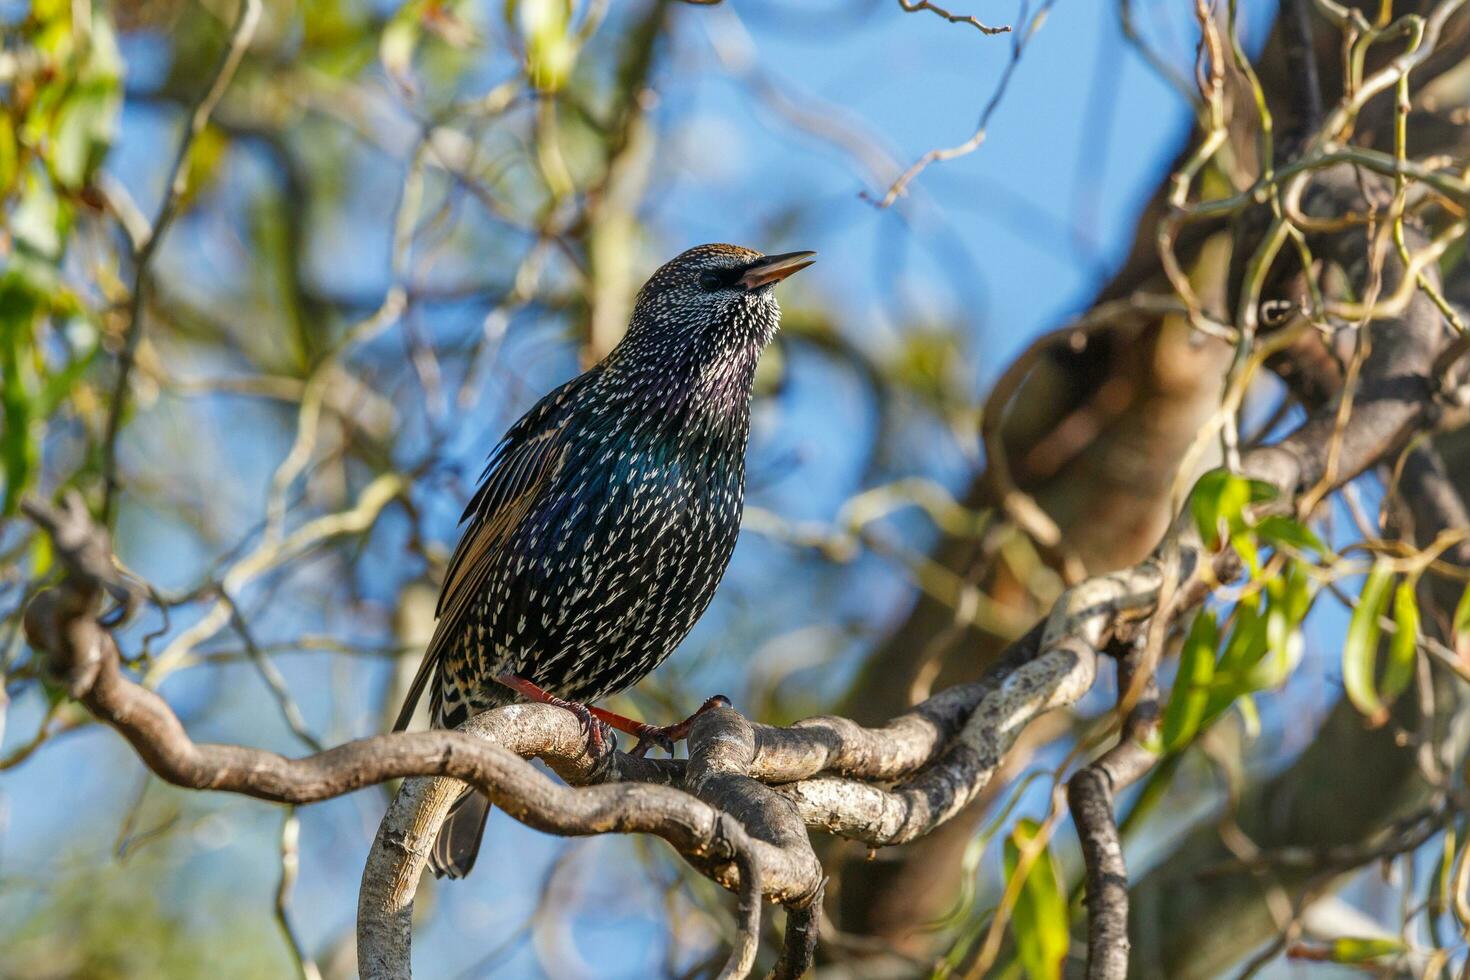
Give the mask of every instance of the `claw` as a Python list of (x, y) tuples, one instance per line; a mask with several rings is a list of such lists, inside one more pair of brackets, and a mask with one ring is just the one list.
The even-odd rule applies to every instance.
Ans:
[[(616, 727), (638, 736), (638, 741), (630, 754), (642, 758), (654, 746), (664, 749), (672, 758), (677, 742), (686, 739), (696, 719), (714, 708), (732, 706), (731, 700), (723, 695), (716, 695), (707, 699), (696, 712), (677, 724), (659, 727), (612, 716), (626, 723), (627, 728), (614, 722)], [(601, 709), (592, 709), (595, 713)]]
[(587, 753), (595, 760), (616, 749), (617, 741), (612, 728), (600, 717), (600, 709), (593, 709), (584, 704), (568, 701), (550, 694), (528, 680), (509, 674), (496, 676), (496, 681), (520, 694), (528, 700), (552, 705), (569, 711), (578, 719), (580, 731), (586, 741)]
[(696, 712), (677, 724), (663, 727), (649, 725), (603, 709), (565, 700), (545, 691), (530, 681), (512, 674), (503, 674), (496, 677), (497, 682), (515, 691), (528, 700), (557, 706), (572, 712), (578, 719), (590, 753), (595, 760), (609, 751), (615, 751), (617, 743), (615, 729), (637, 736), (638, 741), (630, 754), (641, 758), (653, 747), (658, 746), (673, 756), (677, 742), (687, 737), (696, 719), (708, 711), (718, 707), (732, 707), (731, 699), (723, 695), (716, 695), (707, 699)]
[(561, 706), (572, 712), (578, 719), (581, 732), (585, 739), (589, 756), (594, 760), (602, 758), (606, 754), (616, 750), (617, 742), (616, 736), (612, 728), (599, 718), (595, 717), (591, 709), (586, 705), (574, 702), (564, 702)]
[(675, 751), (675, 740), (667, 735), (663, 729), (651, 727), (639, 734), (638, 741), (630, 752), (632, 756), (642, 758), (651, 748), (656, 747), (663, 749), (672, 757)]

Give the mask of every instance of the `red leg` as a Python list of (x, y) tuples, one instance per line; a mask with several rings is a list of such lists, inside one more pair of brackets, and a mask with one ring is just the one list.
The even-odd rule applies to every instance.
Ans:
[(723, 695), (716, 695), (706, 700), (698, 710), (679, 723), (668, 726), (652, 726), (600, 708), (592, 707), (588, 709), (593, 715), (611, 727), (638, 737), (638, 742), (630, 754), (641, 757), (654, 745), (664, 748), (672, 756), (675, 742), (686, 739), (695, 720), (708, 711), (716, 707), (731, 707), (731, 701)]
[(502, 674), (495, 678), (497, 682), (517, 692), (529, 701), (547, 704), (567, 710), (577, 716), (587, 737), (588, 748), (594, 757), (600, 757), (607, 748), (616, 748), (616, 740), (607, 729), (607, 724), (601, 716), (601, 709), (590, 708), (586, 705), (566, 700), (553, 695), (526, 679), (510, 674)]
[(565, 700), (547, 692), (532, 682), (515, 675), (505, 674), (496, 677), (497, 682), (515, 691), (530, 701), (548, 704), (568, 710), (578, 717), (588, 734), (588, 744), (594, 754), (600, 755), (605, 747), (600, 725), (633, 735), (639, 740), (630, 754), (641, 757), (652, 747), (656, 745), (673, 754), (675, 743), (686, 738), (695, 720), (714, 707), (731, 707), (731, 701), (723, 695), (716, 695), (706, 700), (697, 711), (682, 721), (670, 726), (653, 726), (604, 709)]

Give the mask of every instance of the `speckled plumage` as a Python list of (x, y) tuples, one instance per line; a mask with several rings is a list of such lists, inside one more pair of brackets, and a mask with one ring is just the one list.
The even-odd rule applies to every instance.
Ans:
[(751, 391), (757, 360), (776, 332), (780, 314), (769, 283), (750, 289), (739, 280), (763, 256), (731, 245), (707, 245), (688, 250), (658, 270), (639, 293), (628, 332), (604, 361), (548, 394), (511, 428), (493, 454), (465, 516), (465, 532), (450, 562), (438, 610), (439, 622), (397, 727), (404, 727), (424, 687), (429, 688), (432, 723), (452, 728), (476, 712), (513, 702), (518, 696), (494, 678), (511, 673), (569, 701), (591, 702), (630, 687), (665, 660), (702, 615), (727, 567), (741, 519)]

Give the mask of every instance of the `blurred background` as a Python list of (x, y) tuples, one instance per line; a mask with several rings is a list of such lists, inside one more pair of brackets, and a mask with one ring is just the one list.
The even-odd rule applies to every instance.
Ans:
[[(267, 3), (234, 78), (183, 162), (186, 191), (147, 273), (140, 335), (117, 447), (116, 550), (156, 594), (118, 634), (124, 651), (198, 738), (297, 753), (386, 730), (431, 627), (438, 582), (482, 462), (505, 428), (542, 394), (605, 354), (621, 335), (635, 290), (662, 261), (702, 241), (820, 253), (817, 265), (782, 288), (783, 333), (763, 361), (755, 406), (745, 532), (712, 609), (665, 667), (609, 708), (668, 722), (719, 691), (750, 717), (777, 724), (832, 710), (875, 723), (978, 669), (1060, 594), (1067, 569), (988, 511), (979, 425), (986, 391), (1033, 339), (1159, 276), (1150, 251), (1159, 189), (1194, 133), (1193, 66), (1200, 29), (1188, 5), (1157, 0), (989, 0), (963, 8), (1002, 34), (883, 0), (718, 4), (576, 0)], [(387, 797), (381, 788), (294, 812), (240, 798), (181, 792), (152, 779), (130, 750), (42, 679), (19, 632), (19, 609), (52, 569), (46, 541), (13, 513), (21, 493), (96, 486), (107, 467), (105, 423), (135, 286), (129, 236), (157, 215), (189, 113), (214, 75), (237, 15), (235, 0), (0, 3), (5, 38), (0, 73), (0, 263), (6, 517), (0, 520), (0, 976), (351, 976), (357, 877)], [(571, 842), (536, 834), (496, 811), (474, 876), (422, 887), (414, 958), (421, 977), (634, 977), (702, 975), (732, 930), (729, 898), (655, 842), (618, 836)], [(1086, 570), (1119, 567), (1147, 553), (1163, 528), (1178, 460), (1216, 402), (1230, 351), (1174, 318), (1128, 318), (1045, 362), (1006, 425), (1012, 472), (1059, 523)], [(1086, 720), (1112, 705), (1111, 674), (1072, 712), (1030, 733), (981, 805), (931, 841), (874, 856), (834, 844), (825, 970), (836, 976), (925, 976), (965, 962), (1003, 885), (999, 843), (1015, 820), (1045, 815), (1055, 774)], [(1343, 606), (1322, 602), (1309, 621), (1304, 659), (1288, 691), (1261, 698), (1258, 728), (1232, 716), (1150, 787), (1156, 807), (1129, 827), (1132, 866), (1164, 868), (1237, 783), (1287, 772), (1338, 700)], [(1183, 933), (1143, 943), (1146, 976), (1210, 975), (1265, 941), (1244, 924), (1223, 961)], [(1397, 932), (1406, 883), (1367, 871), (1344, 893), (1343, 920)], [(1301, 411), (1263, 383), (1245, 413), (1264, 432), (1281, 432)], [(1251, 0), (1237, 14), (1244, 50), (1264, 58), (1276, 5)], [(980, 121), (985, 138), (971, 153), (927, 167), (885, 204), (891, 184), (925, 151), (970, 140)], [(1191, 914), (1230, 931), (1231, 908), (1208, 908), (1210, 889), (1190, 876)], [(1058, 833), (1054, 850), (1065, 882), (1080, 878), (1072, 835)], [(1212, 297), (1209, 242), (1191, 242), (1201, 295)], [(1372, 481), (1355, 492), (1369, 511), (1379, 502)]]

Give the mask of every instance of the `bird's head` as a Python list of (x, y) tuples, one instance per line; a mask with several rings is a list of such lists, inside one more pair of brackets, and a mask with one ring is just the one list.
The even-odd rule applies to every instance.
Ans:
[(805, 251), (768, 255), (728, 244), (706, 244), (685, 251), (655, 272), (638, 294), (629, 328), (622, 345), (625, 354), (661, 360), (665, 364), (705, 364), (742, 352), (757, 353), (772, 340), (779, 324), (780, 311), (773, 294), (775, 283), (812, 264), (815, 252)]

